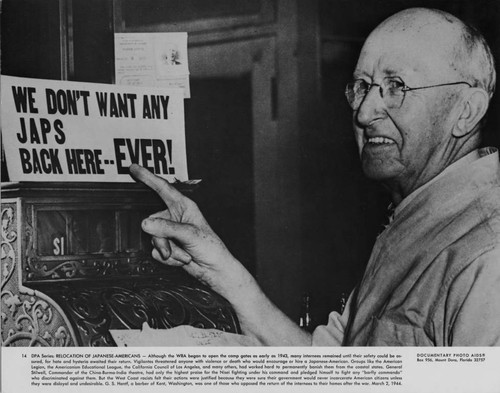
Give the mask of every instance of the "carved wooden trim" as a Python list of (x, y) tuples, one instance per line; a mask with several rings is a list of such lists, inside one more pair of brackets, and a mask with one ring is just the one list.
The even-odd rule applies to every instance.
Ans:
[[(20, 266), (18, 228), (17, 203), (2, 203), (1, 214), (1, 300), (2, 304), (1, 321), (1, 336), (2, 346), (70, 346), (75, 344), (72, 330), (67, 324), (55, 303), (49, 298), (19, 285), (17, 270)], [(26, 225), (28, 238), (30, 234), (30, 227)]]
[(45, 260), (35, 257), (27, 257), (24, 273), (24, 283), (63, 279), (76, 279), (106, 277), (120, 275), (120, 276), (153, 275), (159, 272), (159, 264), (153, 262), (150, 258), (142, 257), (133, 258), (129, 257), (118, 258), (93, 258), (75, 259), (67, 258), (63, 261)]
[(79, 345), (90, 346), (110, 346), (115, 344), (109, 333), (109, 329), (140, 329), (145, 321), (153, 328), (165, 329), (181, 325), (189, 325), (199, 328), (211, 328), (236, 333), (240, 332), (239, 324), (229, 303), (225, 299), (182, 274), (173, 273), (171, 277), (157, 277), (154, 281), (145, 279), (127, 282), (122, 280), (88, 286), (71, 284), (54, 285), (45, 291), (61, 305), (65, 313), (71, 320), (78, 335)]

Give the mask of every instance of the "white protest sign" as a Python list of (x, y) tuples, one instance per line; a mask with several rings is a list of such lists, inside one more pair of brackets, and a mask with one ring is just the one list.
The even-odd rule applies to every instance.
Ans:
[(1, 112), (3, 142), (10, 181), (81, 181), (104, 182), (132, 182), (128, 169), (130, 163), (137, 163), (169, 181), (188, 179), (185, 141), (183, 89), (166, 89), (22, 78), (1, 76)]

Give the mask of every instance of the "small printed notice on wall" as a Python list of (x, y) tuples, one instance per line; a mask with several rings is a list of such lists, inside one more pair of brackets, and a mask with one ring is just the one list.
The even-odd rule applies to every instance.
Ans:
[(133, 163), (137, 163), (169, 181), (188, 181), (185, 139), (183, 90), (178, 88), (167, 89), (34, 79), (1, 76), (1, 93), (2, 105), (1, 114), (3, 143), (10, 181), (61, 181), (132, 182), (128, 168)]
[(167, 87), (176, 87), (184, 89), (184, 98), (190, 98), (187, 41), (187, 33), (116, 33), (115, 38), (115, 74), (116, 84), (123, 85)]

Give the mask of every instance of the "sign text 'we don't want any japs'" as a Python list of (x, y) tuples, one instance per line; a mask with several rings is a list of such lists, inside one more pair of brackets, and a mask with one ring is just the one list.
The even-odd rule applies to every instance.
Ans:
[(185, 140), (183, 94), (183, 89), (164, 89), (22, 78), (2, 76), (2, 136), (10, 181), (84, 181), (107, 182), (131, 182), (127, 167), (136, 162), (168, 180), (188, 181)]

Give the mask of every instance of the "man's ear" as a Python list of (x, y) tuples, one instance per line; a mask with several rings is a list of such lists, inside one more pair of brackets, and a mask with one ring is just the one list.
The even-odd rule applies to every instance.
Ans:
[(484, 90), (480, 88), (472, 88), (467, 91), (467, 95), (464, 100), (463, 103), (462, 111), (455, 124), (452, 134), (456, 137), (462, 137), (474, 130), (476, 126), (486, 113), (487, 109), (488, 109), (489, 99), (488, 93)]

